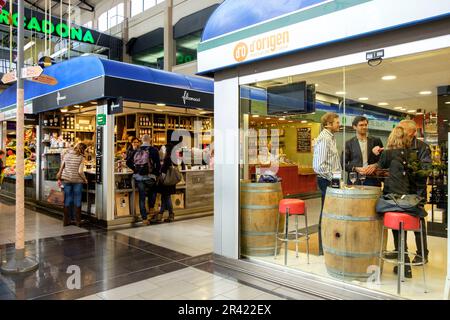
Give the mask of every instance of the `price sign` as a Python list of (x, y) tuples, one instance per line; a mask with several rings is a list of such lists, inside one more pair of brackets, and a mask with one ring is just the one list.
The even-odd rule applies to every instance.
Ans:
[(298, 128), (297, 131), (297, 152), (302, 153), (310, 153), (311, 151), (311, 128)]
[(26, 78), (24, 79), (30, 78), (34, 78), (39, 76), (42, 74), (43, 70), (40, 66), (32, 66), (30, 67), (22, 68), (22, 78)]
[(16, 81), (17, 81), (17, 79), (16, 72), (14, 71), (12, 72), (11, 72), (4, 74), (1, 80), (4, 83), (2, 84), (7, 84), (12, 83)]

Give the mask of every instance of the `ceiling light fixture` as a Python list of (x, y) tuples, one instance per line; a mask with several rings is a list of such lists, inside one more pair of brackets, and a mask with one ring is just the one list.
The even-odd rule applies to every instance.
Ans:
[(162, 107), (166, 106), (166, 104), (162, 103), (158, 103), (155, 105)]
[(408, 110), (408, 113), (415, 113), (417, 111), (415, 110)]
[(445, 104), (450, 105), (450, 101), (446, 101), (448, 102), (445, 102)]
[(261, 116), (257, 115), (252, 115), (252, 118), (259, 118)]
[(302, 120), (301, 123), (304, 124), (309, 122), (306, 120)]
[(264, 119), (269, 120), (272, 118), (268, 117)]
[(394, 110), (399, 110), (403, 109), (403, 107), (395, 107)]
[(284, 118), (279, 118), (278, 120), (283, 121), (287, 120)]
[(386, 102), (381, 102), (377, 104), (380, 106), (386, 106), (390, 105)]
[(394, 75), (387, 75), (385, 76), (384, 76), (380, 79), (387, 81), (394, 80), (398, 78)]
[(370, 99), (367, 97), (361, 97), (357, 100), (363, 101), (367, 101)]
[(24, 47), (24, 51), (28, 50), (30, 48), (34, 45), (35, 45), (35, 42), (33, 41), (29, 41)]
[(68, 109), (66, 108), (64, 108), (60, 110), (62, 111), (60, 112), (64, 113), (68, 112)]
[(344, 91), (338, 91), (336, 92), (335, 93), (335, 94), (340, 95), (344, 95), (347, 93)]
[(433, 93), (430, 91), (422, 91), (418, 93), (421, 95), (429, 95)]

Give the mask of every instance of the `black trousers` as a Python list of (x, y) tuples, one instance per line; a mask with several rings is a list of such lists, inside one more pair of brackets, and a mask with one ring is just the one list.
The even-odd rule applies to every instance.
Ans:
[[(424, 251), (422, 249), (421, 241), (420, 232), (415, 232), (415, 240), (416, 244), (417, 252), (418, 255), (427, 257), (429, 252), (427, 248), (427, 240), (426, 223), (424, 218), (421, 218), (424, 244)], [(394, 242), (395, 250), (398, 251), (398, 247), (399, 231), (395, 230), (392, 230), (394, 238)], [(404, 247), (405, 245), (405, 251), (407, 251), (407, 233), (405, 230), (405, 242)], [(423, 255), (423, 251), (426, 254), (424, 255)]]
[(331, 181), (328, 180), (320, 177), (317, 178), (317, 179), (319, 190), (320, 188), (321, 194), (321, 209), (319, 219), (318, 233), (319, 249), (319, 255), (323, 255), (322, 238), (321, 230), (322, 230), (321, 226), (322, 218), (322, 214), (326, 193), (327, 187), (331, 185)]

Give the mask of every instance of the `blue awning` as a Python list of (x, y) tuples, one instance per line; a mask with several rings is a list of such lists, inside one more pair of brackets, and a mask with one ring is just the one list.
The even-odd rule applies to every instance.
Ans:
[(235, 31), (284, 15), (320, 3), (326, 2), (328, 0), (280, 0), (276, 1), (270, 0), (225, 0), (214, 12), (209, 19), (205, 27), (202, 38), (202, 42)]
[[(56, 64), (44, 70), (44, 74), (54, 77), (58, 82), (56, 86), (47, 85), (29, 81), (25, 81), (25, 101), (30, 101), (42, 97), (55, 94), (57, 92), (78, 86), (95, 79), (101, 78), (108, 79), (121, 79), (123, 84), (128, 80), (134, 83), (158, 85), (160, 87), (175, 88), (179, 90), (185, 90), (213, 95), (214, 89), (214, 83), (212, 80), (178, 74), (146, 67), (109, 60), (101, 59), (95, 56), (85, 56), (76, 58)], [(0, 110), (16, 105), (16, 85), (13, 85), (4, 91), (0, 96)], [(97, 96), (98, 100), (104, 96)], [(138, 91), (135, 96), (140, 96)]]

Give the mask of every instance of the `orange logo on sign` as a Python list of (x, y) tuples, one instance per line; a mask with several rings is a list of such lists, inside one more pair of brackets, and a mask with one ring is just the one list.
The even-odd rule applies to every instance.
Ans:
[(247, 57), (249, 52), (247, 44), (243, 42), (241, 42), (237, 44), (234, 50), (234, 58), (237, 62), (241, 62), (245, 60)]

